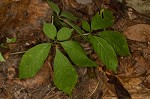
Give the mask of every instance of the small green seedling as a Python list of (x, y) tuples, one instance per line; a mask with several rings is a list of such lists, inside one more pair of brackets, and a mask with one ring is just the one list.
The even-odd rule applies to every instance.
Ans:
[(16, 42), (16, 38), (7, 38), (6, 36), (6, 43), (15, 43)]
[(5, 60), (0, 51), (0, 62), (5, 62)]

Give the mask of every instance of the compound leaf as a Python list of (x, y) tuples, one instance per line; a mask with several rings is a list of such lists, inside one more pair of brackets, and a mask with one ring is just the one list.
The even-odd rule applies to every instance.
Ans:
[(84, 67), (88, 67), (97, 66), (97, 64), (91, 60), (86, 56), (86, 54), (81, 46), (78, 42), (74, 41), (64, 41), (66, 42), (62, 42), (61, 44), (65, 51), (66, 51), (70, 58), (73, 62), (74, 63), (78, 66)]
[(75, 69), (69, 61), (66, 56), (64, 56), (57, 48), (56, 53), (54, 60), (54, 83), (57, 88), (70, 95), (75, 86), (77, 82), (78, 76), (76, 71), (75, 70)]
[(113, 48), (107, 41), (102, 38), (95, 36), (89, 35), (88, 39), (89, 37), (89, 42), (90, 42), (94, 50), (97, 54), (103, 63), (106, 67), (106, 68), (115, 72), (116, 72), (116, 68), (118, 64), (118, 60), (117, 59), (116, 54)]
[(103, 29), (109, 27), (113, 25), (113, 13), (109, 10), (103, 9), (101, 12), (101, 14), (98, 14), (98, 13), (94, 16), (93, 17), (91, 21), (91, 29), (94, 30)]
[(56, 4), (52, 2), (48, 2), (54, 12), (55, 12), (58, 16), (60, 12), (60, 8), (59, 8), (57, 4), (56, 6)]
[(66, 11), (63, 11), (60, 16), (61, 16), (73, 21), (76, 21), (78, 18), (71, 13)]
[(5, 62), (5, 60), (0, 51), (0, 62)]
[(57, 40), (61, 41), (69, 39), (71, 36), (73, 29), (69, 29), (69, 28), (64, 27), (60, 29), (57, 34)]
[(43, 30), (44, 32), (49, 38), (54, 40), (56, 36), (57, 32), (56, 27), (52, 24), (48, 23), (44, 23)]
[(29, 78), (34, 76), (40, 69), (47, 57), (51, 47), (51, 44), (49, 43), (42, 43), (44, 44), (40, 44), (35, 46), (27, 51), (23, 56), (19, 66), (19, 77), (20, 79), (25, 78)]
[(90, 32), (90, 26), (88, 22), (84, 20), (82, 22), (82, 28), (86, 31)]
[(118, 55), (125, 56), (130, 55), (130, 53), (127, 42), (126, 38), (123, 36), (124, 35), (119, 32), (113, 31), (102, 31), (104, 32), (100, 32), (98, 35), (102, 38), (104, 39), (111, 44), (115, 51)]

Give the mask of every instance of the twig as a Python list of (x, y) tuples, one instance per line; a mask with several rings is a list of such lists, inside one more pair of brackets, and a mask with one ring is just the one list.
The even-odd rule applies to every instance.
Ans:
[(9, 53), (12, 55), (21, 54), (26, 52), (27, 51), (23, 51), (19, 52)]

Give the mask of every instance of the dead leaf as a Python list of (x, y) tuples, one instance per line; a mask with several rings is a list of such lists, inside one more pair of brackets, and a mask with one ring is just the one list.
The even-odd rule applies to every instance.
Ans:
[(51, 19), (52, 11), (46, 1), (38, 0), (21, 0), (16, 2), (16, 0), (15, 1), (9, 0), (2, 0), (2, 2), (0, 2), (1, 7), (0, 12), (0, 31), (0, 42), (5, 42), (6, 39), (4, 38), (8, 37), (12, 38), (13, 37), (17, 37), (17, 42), (19, 42), (27, 39), (30, 37), (38, 37), (38, 33), (41, 33), (41, 28), (43, 21), (50, 21)]
[(1, 89), (3, 85), (6, 78), (5, 78), (4, 74), (0, 73), (0, 87)]
[(9, 80), (11, 80), (15, 77), (16, 73), (15, 67), (11, 66), (9, 66), (7, 70), (8, 73), (7, 74)]
[(124, 34), (127, 38), (128, 39), (141, 42), (146, 42), (150, 41), (150, 25), (146, 24), (136, 24), (138, 25), (134, 25), (130, 27), (124, 31)]
[(107, 75), (108, 79), (109, 77), (108, 83), (113, 84), (115, 89), (115, 92), (118, 98), (119, 99), (131, 99), (131, 95), (129, 93), (123, 85), (118, 78), (112, 75)]

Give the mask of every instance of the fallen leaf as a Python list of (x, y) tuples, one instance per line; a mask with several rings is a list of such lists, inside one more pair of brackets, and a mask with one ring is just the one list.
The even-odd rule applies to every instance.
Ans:
[(108, 79), (109, 77), (108, 83), (113, 84), (115, 89), (115, 92), (118, 98), (119, 99), (132, 99), (130, 94), (120, 81), (118, 78), (112, 75), (107, 75)]
[(0, 73), (0, 87), (1, 89), (3, 85), (5, 80), (6, 80), (6, 76), (5, 78), (4, 74)]
[(128, 39), (141, 42), (145, 42), (150, 41), (150, 25), (146, 24), (138, 24), (134, 25), (130, 27), (124, 31), (124, 34), (127, 38)]
[(16, 73), (16, 71), (14, 67), (12, 66), (10, 66), (9, 68), (8, 66), (7, 73), (8, 71), (7, 76), (10, 81), (11, 80), (15, 77)]

